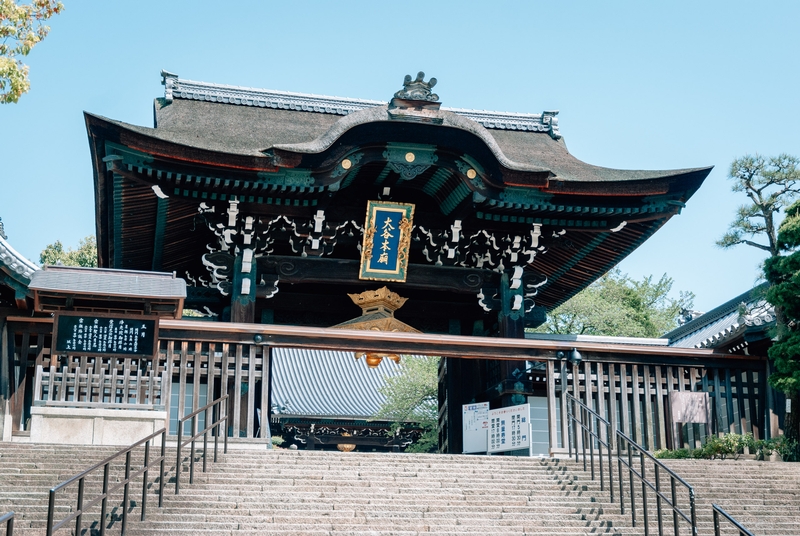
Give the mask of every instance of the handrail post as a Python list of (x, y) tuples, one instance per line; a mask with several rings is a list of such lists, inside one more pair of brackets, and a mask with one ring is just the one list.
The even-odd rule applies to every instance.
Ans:
[[(603, 461), (602, 443), (598, 442), (599, 465), (600, 479), (600, 485), (601, 491), (605, 491), (604, 480), (605, 482)], [(600, 423), (595, 419), (594, 421), (597, 434), (598, 437), (600, 437)]]
[(48, 506), (47, 523), (46, 532), (46, 536), (52, 536), (53, 532), (54, 513), (55, 499), (55, 490), (51, 489), (49, 493)]
[(633, 467), (632, 464), (632, 445), (626, 441), (627, 452), (628, 458), (628, 463), (627, 468), (629, 473), (630, 487), (631, 510), (632, 522), (632, 526), (636, 526), (635, 494), (634, 489)]
[(13, 536), (14, 526), (14, 512), (9, 512), (13, 515), (7, 520), (6, 529), (6, 535), (9, 536)]
[(572, 459), (573, 443), (575, 448), (575, 461), (578, 462), (577, 449), (577, 441), (575, 437), (575, 420), (573, 412), (574, 410), (574, 401), (567, 394), (568, 398), (566, 400), (567, 404), (568, 420), (566, 424), (569, 436), (568, 449), (569, 458)]
[(165, 484), (165, 457), (166, 435), (166, 430), (162, 431), (161, 445), (160, 464), (159, 487), (159, 508), (163, 508), (163, 495)]
[(615, 499), (614, 496), (613, 464), (612, 457), (612, 440), (610, 424), (606, 422), (606, 430), (607, 446), (608, 454), (609, 476), (609, 483), (611, 503), (613, 504)]
[(77, 506), (77, 511), (79, 512), (76, 517), (76, 523), (75, 534), (80, 536), (81, 532), (83, 506), (84, 488), (85, 482), (85, 478), (80, 478), (79, 483), (78, 489)]
[(182, 466), (181, 449), (182, 451), (182, 431), (184, 422), (180, 418), (178, 419), (177, 442), (177, 452), (175, 494), (178, 495), (180, 487), (180, 478)]
[(105, 536), (106, 518), (107, 511), (108, 493), (108, 486), (110, 467), (110, 462), (107, 462), (104, 466), (103, 487), (102, 491), (103, 495), (101, 503), (100, 536)]
[(691, 514), (691, 518), (692, 536), (698, 536), (696, 516), (696, 503), (694, 489), (690, 487), (689, 490), (690, 510)]
[(581, 450), (583, 462), (583, 470), (586, 471), (587, 462), (586, 458), (587, 440), (587, 434), (585, 425), (583, 424), (584, 420), (584, 416), (586, 413), (585, 409), (579, 407), (579, 412), (581, 416), (581, 421), (579, 422), (580, 428), (581, 446)]
[(739, 536), (754, 536), (754, 534), (742, 525), (722, 508), (716, 504), (712, 503), (712, 507), (714, 526), (715, 536), (721, 535), (719, 517), (721, 516), (737, 530)]
[(209, 426), (208, 422), (209, 412), (210, 407), (207, 407), (204, 413), (205, 419), (204, 424), (205, 424), (204, 428), (203, 443), (203, 473), (205, 473), (207, 469), (207, 456), (208, 434)]
[(125, 480), (123, 490), (123, 500), (122, 521), (121, 534), (124, 536), (127, 524), (127, 515), (129, 500), (129, 488), (130, 472), (131, 452), (130, 450), (126, 453), (125, 472)]
[(142, 481), (142, 509), (140, 519), (142, 521), (144, 521), (146, 517), (147, 497), (147, 486), (149, 470), (149, 462), (150, 440), (148, 440), (145, 444), (144, 462), (143, 463), (144, 469)]
[(659, 536), (663, 536), (662, 504), (660, 485), (660, 477), (659, 466), (656, 464), (654, 468), (655, 474), (656, 497), (657, 515), (658, 524)]
[(673, 507), (673, 516), (674, 532), (675, 536), (679, 536), (678, 514), (677, 507), (677, 501), (676, 482), (674, 476), (670, 475), (671, 485), (671, 496)]
[(191, 426), (192, 432), (191, 446), (190, 469), (190, 478), (189, 483), (192, 484), (194, 483), (194, 475), (195, 453), (195, 435), (197, 432), (197, 416), (196, 414), (192, 416)]
[[(593, 420), (590, 415), (588, 411), (584, 410), (587, 418), (587, 431), (585, 432), (586, 440), (589, 444), (590, 463), (592, 480), (596, 479), (595, 478), (594, 448), (594, 439), (592, 433), (592, 427)], [(601, 484), (601, 491), (602, 489), (602, 482)]]
[(624, 515), (624, 481), (622, 467), (622, 442), (618, 436), (617, 439), (617, 455), (619, 479), (620, 501), (620, 505), (621, 515)]
[(212, 415), (214, 419), (213, 422), (215, 424), (213, 428), (214, 436), (214, 462), (217, 463), (218, 459), (218, 443), (220, 428), (220, 416), (221, 412), (220, 409), (221, 402), (217, 402), (213, 407)]
[[(223, 453), (227, 455), (228, 449), (228, 438), (227, 423), (227, 419), (229, 415), (229, 407), (230, 395), (226, 393), (225, 398), (225, 413), (226, 417), (224, 421), (224, 448)], [(267, 418), (266, 416), (262, 418)]]
[(639, 448), (640, 460), (641, 479), (642, 481), (642, 490), (643, 498), (642, 496), (643, 510), (644, 532), (645, 536), (649, 536), (649, 522), (647, 496), (645, 457), (644, 451)]

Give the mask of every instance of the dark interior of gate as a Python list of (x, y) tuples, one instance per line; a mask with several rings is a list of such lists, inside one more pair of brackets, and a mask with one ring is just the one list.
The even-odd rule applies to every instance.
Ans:
[[(749, 431), (760, 437), (778, 432), (775, 394), (767, 387), (765, 359), (703, 349), (670, 347), (669, 340), (624, 340), (538, 336), (525, 331), (542, 323), (547, 313), (612, 268), (676, 214), (700, 186), (711, 168), (653, 171), (602, 168), (581, 162), (569, 153), (559, 131), (557, 112), (509, 113), (444, 108), (423, 77), (409, 78), (388, 103), (251, 89), (189, 81), (164, 72), (165, 96), (156, 100), (154, 128), (138, 126), (85, 113), (94, 170), (99, 271), (22, 268), (3, 257), (3, 360), (0, 389), (15, 435), (28, 431), (33, 407), (71, 402), (122, 407), (133, 403), (166, 410), (173, 434), (179, 417), (220, 396), (230, 394), (229, 436), (269, 442), (270, 424), (290, 427), (299, 439), (322, 434), (334, 446), (357, 430), (387, 428), (369, 420), (371, 379), (335, 363), (321, 367), (307, 351), (364, 353), (441, 355), (439, 382), (439, 450), (462, 453), (462, 405), (487, 401), (492, 409), (530, 403), (537, 453), (548, 454), (566, 448), (567, 393), (577, 397), (649, 449), (695, 443), (707, 428), (689, 424), (673, 439), (668, 406), (671, 392), (709, 392), (712, 405), (710, 432)], [(53, 313), (158, 318), (158, 338), (151, 356), (58, 350), (53, 339)], [(137, 280), (125, 291), (116, 283), (89, 283), (121, 271)], [(347, 386), (337, 395), (320, 396), (327, 384)], [(364, 446), (390, 448), (395, 444), (364, 440)], [(364, 305), (365, 296), (375, 294), (376, 303)], [(296, 412), (286, 401), (296, 395)], [(323, 407), (332, 398), (342, 404)], [(392, 210), (403, 213), (389, 222)]]

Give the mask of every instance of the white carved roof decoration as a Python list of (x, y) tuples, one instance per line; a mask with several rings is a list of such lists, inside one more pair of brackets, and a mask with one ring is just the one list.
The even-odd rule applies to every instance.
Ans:
[[(372, 100), (336, 97), (261, 89), (186, 80), (166, 75), (164, 79), (166, 101), (170, 102), (175, 98), (216, 102), (245, 106), (274, 108), (340, 115), (344, 115), (371, 107), (385, 105), (385, 102)], [(557, 111), (548, 111), (541, 114), (498, 112), (492, 111), (442, 107), (441, 109), (458, 114), (481, 124), (484, 128), (500, 130), (514, 130), (549, 133), (555, 138), (560, 138)]]
[(714, 347), (734, 337), (749, 327), (756, 326), (764, 326), (774, 322), (776, 318), (773, 306), (761, 298), (755, 302), (744, 304), (746, 311), (744, 315), (740, 314), (736, 312), (731, 322), (723, 326), (715, 333), (698, 342), (693, 346), (696, 348), (709, 348)]
[(701, 348), (715, 348), (740, 335), (747, 329), (751, 327), (767, 326), (775, 321), (775, 314), (773, 306), (760, 296), (751, 297), (751, 290), (742, 295), (705, 314), (694, 319), (670, 334), (665, 335), (670, 341), (670, 346)]
[(37, 265), (24, 257), (19, 253), (4, 239), (0, 236), (0, 264), (3, 264), (16, 274), (29, 281), (34, 273), (40, 269)]

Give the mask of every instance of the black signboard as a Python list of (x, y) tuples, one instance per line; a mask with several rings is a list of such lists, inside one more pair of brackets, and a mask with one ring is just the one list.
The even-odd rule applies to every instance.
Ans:
[(55, 352), (61, 353), (87, 355), (150, 356), (155, 354), (158, 337), (158, 316), (118, 316), (106, 314), (84, 314), (83, 313), (57, 313), (55, 317)]

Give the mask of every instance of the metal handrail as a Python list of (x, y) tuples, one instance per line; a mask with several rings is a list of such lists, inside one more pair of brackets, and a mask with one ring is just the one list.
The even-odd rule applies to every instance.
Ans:
[[(570, 431), (569, 456), (572, 457), (573, 440), (575, 444), (575, 459), (578, 463), (578, 425), (582, 429), (582, 440), (581, 445), (584, 470), (586, 472), (586, 445), (589, 444), (589, 455), (591, 470), (591, 478), (595, 481), (594, 450), (595, 439), (598, 443), (599, 457), (600, 487), (601, 491), (605, 491), (605, 483), (602, 447), (607, 447), (610, 496), (612, 504), (614, 500), (613, 470), (611, 440), (611, 424), (596, 412), (569, 393), (567, 393), (567, 400), (573, 403), (568, 406), (568, 418), (572, 425), (568, 430)], [(605, 426), (607, 440), (603, 440), (599, 431), (601, 424)], [(575, 416), (574, 412), (576, 404), (580, 410), (580, 420)], [(587, 425), (584, 421), (588, 421)]]
[(0, 516), (0, 526), (4, 521), (6, 524), (6, 536), (13, 536), (14, 523), (15, 511), (10, 512)]
[[(673, 519), (674, 535), (679, 536), (679, 517), (691, 524), (692, 536), (697, 536), (696, 504), (694, 488), (665, 465), (650, 454), (644, 448), (622, 432), (617, 429), (617, 456), (619, 467), (619, 477), (620, 503), (621, 513), (624, 514), (623, 464), (628, 468), (630, 483), (631, 516), (633, 526), (636, 527), (636, 518), (634, 484), (634, 476), (641, 481), (642, 489), (642, 500), (645, 536), (649, 536), (649, 524), (647, 502), (647, 488), (655, 492), (656, 496), (659, 536), (663, 536), (663, 523), (662, 500), (673, 510)], [(676, 483), (679, 483), (688, 489), (690, 508), (690, 513), (688, 517), (677, 505)], [(661, 492), (660, 471), (665, 471), (670, 478), (671, 495), (669, 499)], [(645, 458), (652, 460), (655, 467), (655, 483), (651, 483), (646, 477), (645, 466)], [(634, 449), (639, 452), (640, 464), (640, 473), (634, 468), (632, 458)], [(627, 461), (623, 460), (623, 443), (626, 443)]]
[[(199, 436), (203, 434), (203, 470), (205, 474), (207, 467), (207, 454), (208, 432), (217, 426), (214, 436), (214, 460), (216, 464), (218, 457), (218, 440), (220, 435), (219, 426), (228, 419), (228, 409), (227, 402), (229, 394), (225, 394), (216, 400), (178, 420), (177, 462), (176, 466), (175, 495), (179, 494), (180, 486), (180, 477), (182, 464), (181, 457), (182, 448), (191, 442), (190, 471), (190, 484), (194, 483), (195, 441)], [(182, 440), (183, 424), (191, 419), (193, 435), (184, 441)], [(197, 432), (197, 416), (204, 411), (206, 426), (204, 430)], [(218, 419), (208, 426), (208, 411), (214, 408)], [(224, 453), (227, 454), (228, 448), (228, 432), (224, 430)], [(226, 402), (224, 415), (220, 410), (219, 406), (224, 401)]]
[[(86, 470), (62, 482), (50, 490), (46, 530), (46, 536), (52, 536), (53, 532), (72, 519), (76, 520), (75, 534), (81, 534), (81, 526), (83, 513), (101, 500), (100, 536), (105, 536), (107, 505), (109, 495), (124, 486), (123, 497), (121, 535), (124, 536), (127, 524), (129, 483), (136, 477), (144, 473), (142, 488), (142, 505), (141, 520), (145, 521), (147, 502), (147, 476), (152, 464), (159, 462), (159, 508), (163, 507), (165, 446), (166, 442), (166, 429), (162, 429), (121, 450)], [(55, 497), (56, 492), (77, 481), (78, 483), (77, 505), (73, 512), (59, 522), (54, 524)], [(103, 486), (102, 493), (87, 504), (84, 504), (84, 486), (86, 476), (102, 467), (103, 469)], [(113, 487), (109, 488), (110, 463), (125, 454), (125, 478)], [(144, 461), (142, 468), (135, 473), (131, 475), (131, 450), (145, 443)], [(161, 435), (161, 455), (150, 462), (150, 441)]]
[(739, 532), (739, 536), (755, 536), (754, 534), (744, 527), (724, 510), (719, 506), (715, 504), (712, 504), (713, 514), (714, 532), (715, 536), (720, 536), (720, 531), (719, 516), (720, 514), (732, 524)]

